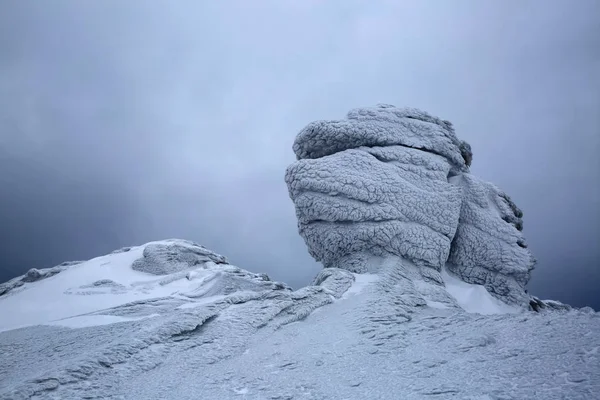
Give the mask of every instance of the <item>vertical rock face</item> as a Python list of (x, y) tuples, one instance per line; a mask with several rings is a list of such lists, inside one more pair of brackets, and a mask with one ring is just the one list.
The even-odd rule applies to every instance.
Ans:
[(450, 179), (453, 183), (462, 188), (463, 198), (460, 215), (460, 222), (451, 249), (448, 266), (449, 269), (468, 283), (484, 285), (489, 292), (511, 303), (526, 303), (529, 297), (525, 295), (524, 288), (529, 279), (535, 260), (528, 249), (521, 231), (523, 226), (521, 210), (515, 205), (509, 197), (493, 184), (482, 181), (470, 174), (463, 174)]
[(351, 110), (345, 120), (319, 121), (311, 123), (298, 134), (293, 148), (298, 160), (287, 168), (285, 180), (296, 208), (299, 230), (312, 256), (326, 267), (337, 267), (356, 272), (373, 271), (376, 264), (369, 261), (374, 257), (390, 255), (402, 257), (420, 267), (439, 271), (445, 265), (466, 282), (483, 284), (492, 293), (506, 302), (525, 303), (524, 289), (534, 262), (526, 248), (520, 230), (522, 213), (507, 196), (494, 186), (468, 174), (472, 156), (470, 145), (457, 138), (450, 122), (439, 119), (419, 110), (381, 105), (376, 107)]

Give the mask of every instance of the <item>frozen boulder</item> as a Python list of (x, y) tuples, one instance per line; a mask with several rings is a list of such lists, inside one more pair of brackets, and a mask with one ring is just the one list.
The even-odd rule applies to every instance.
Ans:
[[(537, 312), (550, 311), (555, 311), (568, 312), (574, 309), (574, 308), (567, 304), (558, 301), (552, 300), (542, 300), (532, 295), (529, 301), (530, 309)], [(594, 314), (596, 312), (590, 307), (583, 307), (578, 310), (581, 312), (590, 314)]]
[(368, 262), (370, 256), (396, 255), (406, 258), (418, 265), (440, 269), (447, 259), (458, 222), (461, 204), (461, 189), (448, 182), (448, 176), (469, 170), (466, 157), (470, 160), (470, 147), (456, 138), (451, 124), (414, 109), (402, 109), (385, 105), (376, 107), (352, 110), (345, 121), (319, 121), (310, 124), (299, 133), (294, 144), (294, 150), (299, 160), (287, 168), (286, 177), (290, 195), (295, 204), (300, 233), (305, 240), (312, 256), (327, 267), (337, 267), (357, 272), (366, 272), (372, 264)]
[(206, 264), (204, 263), (212, 262), (216, 264), (228, 264), (226, 257), (222, 256), (198, 244), (183, 240), (169, 240), (162, 242), (150, 243), (144, 248), (143, 257), (136, 260), (132, 265), (132, 269), (142, 272), (150, 273), (156, 275), (168, 275), (176, 272), (188, 270)]
[(351, 110), (344, 120), (312, 122), (297, 135), (293, 148), (298, 160), (287, 168), (285, 180), (296, 209), (299, 230), (312, 256), (326, 267), (334, 267), (356, 272), (378, 272), (378, 257), (398, 256), (408, 262), (397, 264), (397, 268), (406, 269), (409, 263), (421, 268), (421, 275), (434, 277), (433, 282), (441, 281), (436, 274), (445, 264), (452, 273), (468, 283), (483, 285), (491, 294), (508, 303), (526, 306), (529, 300), (524, 289), (535, 261), (527, 249), (522, 233), (522, 213), (509, 197), (492, 184), (481, 181), (468, 172), (473, 157), (469, 144), (457, 138), (451, 123), (415, 109), (382, 105), (375, 107)]
[(289, 167), (286, 176), (290, 195), (295, 202), (300, 232), (307, 244), (311, 255), (326, 266), (349, 269), (355, 272), (364, 272), (365, 264), (361, 263), (351, 266), (357, 255), (366, 253), (378, 256), (390, 254), (406, 257), (416, 263), (439, 269), (447, 259), (452, 239), (457, 227), (461, 201), (461, 190), (446, 181), (451, 165), (441, 156), (401, 146), (384, 147), (362, 147), (347, 150), (317, 159), (300, 160)]

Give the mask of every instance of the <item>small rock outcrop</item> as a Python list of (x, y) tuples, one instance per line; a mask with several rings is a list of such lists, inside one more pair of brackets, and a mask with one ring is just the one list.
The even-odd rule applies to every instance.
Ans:
[(227, 258), (212, 251), (196, 243), (177, 239), (172, 239), (162, 242), (158, 242), (149, 244), (144, 248), (143, 257), (135, 261), (132, 265), (132, 269), (142, 272), (150, 273), (156, 275), (166, 275), (190, 269), (208, 262), (213, 262), (216, 264), (228, 264)]
[(357, 272), (377, 272), (377, 263), (370, 262), (375, 257), (398, 256), (429, 272), (423, 271), (424, 276), (435, 276), (445, 266), (464, 281), (483, 285), (495, 296), (508, 303), (527, 306), (529, 299), (524, 290), (535, 261), (527, 249), (522, 233), (522, 213), (509, 197), (493, 185), (478, 179), (468, 172), (473, 157), (470, 145), (458, 139), (451, 123), (415, 109), (381, 105), (374, 107), (351, 110), (344, 120), (312, 122), (297, 135), (293, 148), (298, 160), (287, 168), (285, 180), (296, 209), (300, 234), (304, 239), (312, 256), (326, 267), (334, 267)]
[(82, 263), (84, 261), (72, 261), (68, 262), (64, 262), (57, 266), (49, 268), (38, 269), (36, 268), (32, 268), (22, 275), (0, 284), (0, 296), (6, 295), (16, 289), (20, 288), (26, 283), (36, 282), (53, 276), (63, 271), (71, 266)]

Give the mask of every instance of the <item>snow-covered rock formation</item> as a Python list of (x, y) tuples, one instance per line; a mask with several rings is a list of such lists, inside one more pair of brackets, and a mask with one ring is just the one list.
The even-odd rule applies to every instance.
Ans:
[(313, 123), (301, 132), (293, 148), (300, 159), (287, 170), (286, 180), (298, 214), (300, 231), (312, 255), (326, 266), (309, 286), (295, 290), (266, 276), (230, 265), (226, 258), (196, 243), (173, 239), (124, 248), (102, 257), (41, 270), (35, 269), (0, 286), (0, 400), (41, 399), (187, 400), (198, 399), (285, 399), (289, 400), (420, 399), (518, 400), (598, 399), (600, 388), (600, 313), (526, 296), (523, 289), (534, 261), (521, 235), (522, 213), (508, 196), (495, 187), (468, 174), (472, 156), (469, 145), (457, 139), (450, 124), (419, 111), (382, 106), (351, 111), (347, 120)]
[(466, 282), (481, 285), (504, 302), (524, 307), (530, 302), (524, 288), (535, 261), (526, 247), (522, 233), (522, 213), (507, 196), (494, 186), (469, 174), (472, 155), (470, 146), (456, 137), (452, 124), (418, 110), (381, 105), (376, 107), (351, 110), (345, 120), (312, 122), (299, 133), (294, 144), (294, 150), (298, 159), (286, 172), (286, 181), (296, 208), (300, 233), (306, 241), (310, 254), (327, 267), (336, 267), (356, 272), (375, 271), (379, 265), (372, 257), (397, 256), (407, 261), (399, 265), (405, 271), (407, 262), (415, 264), (427, 279), (441, 283), (440, 274), (445, 267)]

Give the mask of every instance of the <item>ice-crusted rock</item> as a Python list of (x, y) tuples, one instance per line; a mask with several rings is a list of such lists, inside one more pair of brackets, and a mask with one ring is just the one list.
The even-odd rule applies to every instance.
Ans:
[[(574, 308), (571, 306), (555, 300), (542, 300), (534, 296), (531, 296), (530, 301), (530, 308), (534, 311), (538, 312), (547, 311), (560, 311), (565, 312), (572, 311)], [(595, 311), (590, 307), (583, 307), (578, 310), (584, 313), (594, 313)]]
[(381, 147), (397, 145), (418, 149), (441, 155), (449, 160), (454, 168), (463, 171), (467, 171), (472, 157), (470, 146), (456, 137), (451, 123), (440, 119), (420, 110), (412, 108), (399, 108), (385, 104), (381, 104), (376, 107), (352, 109), (344, 120), (336, 120), (316, 121), (310, 124), (299, 133), (293, 147), (298, 159), (319, 158), (345, 150), (363, 146), (372, 147)]
[(336, 298), (340, 298), (353, 284), (356, 280), (354, 275), (347, 270), (335, 268), (328, 268), (319, 272), (313, 281), (312, 285), (324, 287), (327, 290)]
[(458, 229), (454, 238), (450, 254), (448, 268), (466, 282), (483, 285), (491, 293), (510, 303), (523, 305), (528, 303), (529, 297), (524, 290), (536, 261), (528, 249), (522, 233), (522, 212), (511, 199), (493, 184), (482, 181), (470, 174), (462, 174), (451, 179), (453, 183), (462, 188), (463, 198)]
[[(468, 172), (473, 155), (469, 144), (457, 138), (451, 123), (412, 108), (398, 108), (388, 105), (380, 105), (376, 107), (352, 109), (344, 120), (312, 122), (298, 134), (293, 147), (298, 160), (287, 168), (285, 180), (296, 209), (300, 234), (304, 239), (312, 256), (326, 267), (335, 267), (357, 272), (374, 272), (371, 257), (399, 256), (420, 267), (429, 267), (439, 272), (445, 264), (452, 273), (469, 283), (484, 285), (493, 295), (508, 303), (527, 307), (529, 299), (524, 289), (535, 261), (527, 249), (522, 233), (522, 213), (506, 194), (493, 185), (478, 179)], [(408, 267), (398, 264), (406, 272)]]
[(196, 243), (182, 240), (171, 239), (164, 242), (148, 244), (144, 249), (142, 258), (136, 260), (132, 266), (134, 270), (150, 273), (156, 275), (166, 275), (177, 272), (187, 270), (196, 266), (209, 262), (213, 262), (217, 264), (228, 264), (226, 257), (220, 255)]
[(29, 270), (23, 275), (12, 279), (4, 283), (0, 283), (0, 296), (8, 294), (12, 291), (23, 286), (26, 283), (34, 282), (51, 277), (63, 271), (69, 267), (75, 265), (82, 263), (84, 261), (71, 261), (69, 262), (64, 262), (57, 266), (49, 268), (39, 269), (33, 268)]
[(461, 200), (461, 190), (446, 180), (452, 166), (444, 158), (435, 154), (400, 146), (361, 148), (347, 150), (317, 159), (299, 160), (287, 169), (286, 178), (290, 194), (295, 203), (300, 232), (307, 243), (311, 255), (327, 267), (338, 267), (364, 273), (368, 268), (368, 264), (357, 262), (356, 257), (362, 253), (376, 255), (391, 254), (405, 257), (417, 263), (440, 269), (448, 257), (451, 242), (458, 224)]

